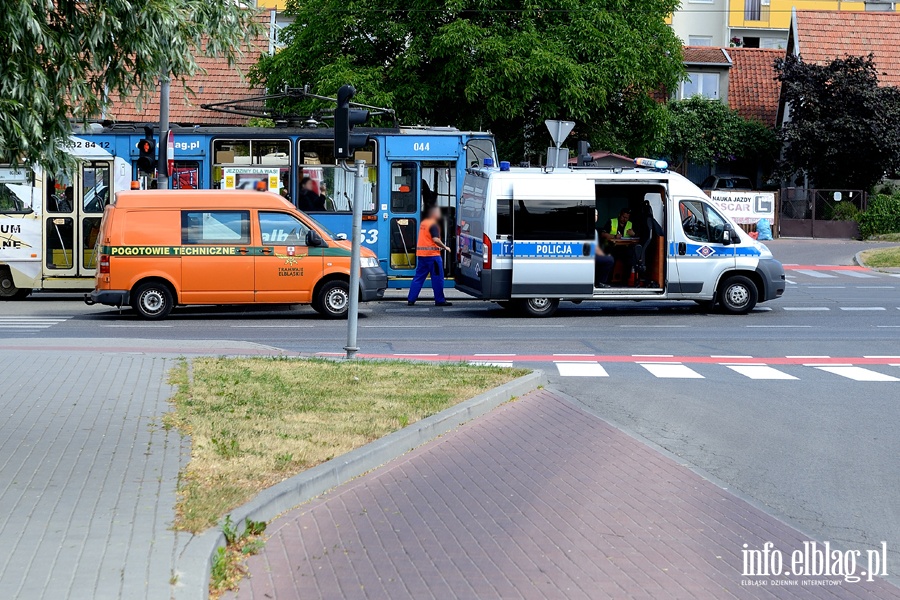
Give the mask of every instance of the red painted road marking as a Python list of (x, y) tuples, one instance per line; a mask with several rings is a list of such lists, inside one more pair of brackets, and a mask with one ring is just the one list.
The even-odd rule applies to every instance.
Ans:
[[(884, 365), (893, 365), (900, 364), (900, 358), (895, 356), (865, 357), (738, 357), (728, 358), (708, 356), (674, 356), (662, 357), (619, 355), (573, 356), (545, 355), (526, 355), (510, 356), (509, 354), (445, 355), (422, 356), (413, 354), (360, 354), (359, 358), (380, 359), (410, 359), (441, 362), (490, 361), (494, 359), (517, 363), (542, 362), (567, 362), (632, 363), (665, 363), (704, 364), (753, 365)], [(318, 353), (317, 356), (344, 356), (340, 353)]]

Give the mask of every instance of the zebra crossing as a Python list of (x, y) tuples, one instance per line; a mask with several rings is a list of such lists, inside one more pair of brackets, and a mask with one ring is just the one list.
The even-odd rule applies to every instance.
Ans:
[(4, 337), (9, 337), (17, 335), (40, 332), (72, 318), (70, 314), (69, 316), (0, 316), (0, 334)]
[(830, 266), (822, 265), (814, 266), (792, 265), (784, 265), (787, 285), (798, 285), (802, 284), (819, 285), (844, 284), (862, 288), (874, 287), (878, 289), (891, 289), (900, 284), (900, 273), (893, 273), (870, 270), (862, 267), (846, 266)]

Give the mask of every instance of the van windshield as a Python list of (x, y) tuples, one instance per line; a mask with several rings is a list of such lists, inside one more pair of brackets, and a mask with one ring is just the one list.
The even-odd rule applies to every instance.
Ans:
[(334, 234), (320, 222), (313, 218), (308, 214), (304, 213), (305, 218), (309, 221), (316, 226), (317, 229), (326, 235), (333, 240), (336, 239)]

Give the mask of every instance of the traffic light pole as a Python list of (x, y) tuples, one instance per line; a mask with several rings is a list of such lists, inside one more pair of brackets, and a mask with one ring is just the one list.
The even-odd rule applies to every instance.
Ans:
[(361, 258), (361, 226), (363, 207), (365, 168), (365, 161), (356, 159), (355, 164), (354, 195), (351, 235), (351, 256), (347, 343), (344, 348), (347, 359), (353, 359), (359, 350), (357, 343), (360, 282), (361, 270), (360, 266)]

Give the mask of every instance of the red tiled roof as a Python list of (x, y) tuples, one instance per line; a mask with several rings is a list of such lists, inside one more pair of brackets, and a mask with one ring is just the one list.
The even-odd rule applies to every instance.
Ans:
[[(244, 125), (249, 117), (222, 113), (202, 109), (200, 105), (245, 98), (264, 93), (264, 91), (251, 89), (247, 76), (251, 68), (256, 65), (261, 55), (268, 52), (268, 31), (269, 15), (267, 11), (259, 17), (265, 25), (264, 35), (242, 49), (243, 54), (232, 67), (222, 58), (197, 57), (197, 62), (206, 72), (191, 77), (187, 83), (194, 93), (187, 93), (183, 81), (173, 79), (170, 88), (170, 122), (185, 125)], [(114, 99), (105, 114), (105, 119), (121, 122), (154, 122), (159, 120), (159, 94), (157, 88), (140, 107), (134, 98)]]
[(900, 13), (886, 12), (814, 11), (796, 11), (797, 38), (795, 44), (802, 60), (815, 63), (822, 63), (846, 56), (864, 56), (873, 53), (881, 85), (900, 86)]
[(721, 65), (725, 67), (732, 65), (728, 55), (724, 49), (716, 47), (702, 46), (685, 46), (683, 49), (683, 62), (688, 65)]
[(730, 73), (728, 96), (728, 105), (746, 119), (755, 119), (770, 127), (775, 127), (780, 93), (780, 84), (775, 78), (774, 61), (785, 56), (785, 50), (746, 48), (729, 48), (728, 51), (733, 63)]

